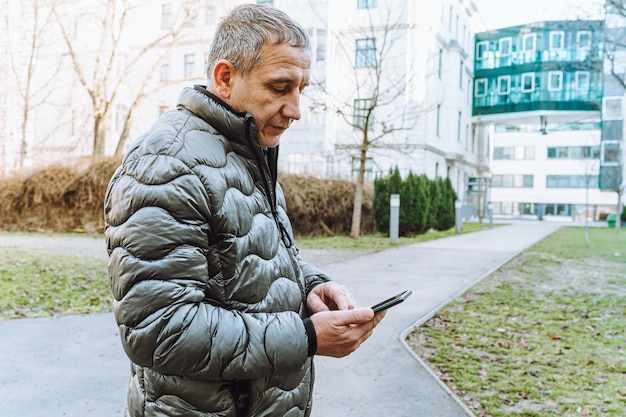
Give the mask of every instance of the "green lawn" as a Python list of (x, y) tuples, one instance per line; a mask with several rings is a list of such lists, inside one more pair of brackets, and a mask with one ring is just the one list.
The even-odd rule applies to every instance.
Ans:
[(409, 343), (443, 381), (455, 391), (478, 416), (625, 416), (626, 409), (626, 232), (617, 233), (610, 229), (590, 229), (590, 248), (585, 246), (582, 228), (563, 228), (555, 234), (526, 251), (452, 304), (445, 308), (409, 336)]
[[(16, 318), (88, 313), (109, 311), (112, 303), (109, 281), (106, 276), (106, 260), (97, 258), (65, 256), (41, 250), (30, 250), (0, 247), (0, 318)], [(366, 235), (355, 241), (346, 236), (327, 238), (298, 237), (297, 244), (303, 248), (336, 249), (348, 249), (378, 251), (397, 246), (454, 235), (454, 229), (442, 232), (432, 232), (409, 238), (401, 237), (397, 245), (391, 244), (389, 237), (381, 235)], [(474, 223), (466, 223), (463, 227), (463, 234), (488, 227)], [(65, 234), (61, 236), (80, 238), (86, 235)]]
[(29, 250), (1, 247), (0, 252), (0, 318), (36, 317), (69, 314), (77, 314), (110, 311), (112, 300), (109, 283), (106, 273), (107, 260), (103, 259), (61, 255), (39, 250)]

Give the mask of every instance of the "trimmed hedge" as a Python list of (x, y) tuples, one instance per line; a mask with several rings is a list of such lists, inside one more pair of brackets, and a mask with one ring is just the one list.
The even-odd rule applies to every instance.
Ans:
[(387, 177), (377, 178), (374, 182), (374, 191), (373, 212), (378, 232), (389, 234), (390, 212), (390, 195), (395, 194), (400, 194), (399, 236), (407, 236), (424, 233), (430, 229), (441, 230), (447, 230), (455, 225), (455, 209), (454, 204), (457, 197), (450, 180), (439, 178), (432, 180), (425, 175), (417, 175), (410, 172), (403, 180), (397, 167), (391, 171)]

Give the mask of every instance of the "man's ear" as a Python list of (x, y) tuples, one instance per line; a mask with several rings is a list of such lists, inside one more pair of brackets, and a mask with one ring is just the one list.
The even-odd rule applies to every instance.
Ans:
[(221, 59), (215, 64), (213, 71), (213, 79), (214, 93), (222, 99), (226, 100), (230, 98), (232, 89), (232, 83), (235, 72), (234, 66), (227, 59)]

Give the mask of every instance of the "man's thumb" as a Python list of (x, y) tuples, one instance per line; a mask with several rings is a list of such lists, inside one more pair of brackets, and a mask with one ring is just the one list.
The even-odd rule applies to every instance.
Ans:
[(356, 324), (365, 323), (373, 319), (374, 313), (372, 309), (367, 307), (362, 308), (357, 308), (349, 310), (343, 310), (342, 313), (344, 313), (344, 319), (342, 324)]

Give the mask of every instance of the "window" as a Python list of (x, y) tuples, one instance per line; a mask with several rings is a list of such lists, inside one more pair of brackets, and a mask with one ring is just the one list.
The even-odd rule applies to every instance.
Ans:
[(356, 55), (355, 64), (357, 68), (374, 67), (376, 66), (376, 58), (375, 39), (371, 38), (367, 38), (365, 39), (360, 39), (356, 40)]
[(457, 127), (457, 142), (461, 143), (461, 135), (462, 117), (462, 112), (460, 111), (458, 112)]
[(545, 209), (545, 214), (547, 215), (566, 216), (570, 216), (571, 214), (570, 205), (568, 204), (546, 204)]
[(169, 63), (165, 63), (161, 65), (160, 72), (160, 81), (163, 82), (169, 81), (170, 79), (169, 70), (170, 72), (170, 65)]
[(533, 92), (535, 89), (535, 74), (533, 73), (523, 73), (521, 77), (521, 91), (524, 92)]
[(562, 71), (549, 71), (548, 74), (548, 90), (551, 91), (558, 91), (562, 90), (562, 83), (563, 75)]
[(600, 146), (572, 146), (568, 147), (564, 146), (565, 147), (547, 147), (547, 155), (548, 159), (600, 159)]
[(514, 175), (493, 175), (491, 182), (492, 187), (499, 188), (533, 188), (533, 175)]
[(205, 16), (205, 23), (208, 24), (212, 24), (216, 23), (217, 19), (217, 15), (216, 8), (214, 7), (209, 7), (206, 9)]
[(622, 119), (622, 97), (605, 97), (603, 103), (603, 107), (602, 116), (603, 120), (609, 120)]
[(575, 74), (575, 89), (579, 90), (580, 91), (588, 91), (590, 86), (590, 73), (587, 71), (577, 71)]
[(511, 50), (512, 38), (510, 37), (506, 37), (508, 38), (503, 38), (499, 40), (499, 56), (502, 57), (510, 56), (511, 54)]
[(459, 88), (462, 89), (463, 89), (463, 79), (464, 63), (463, 59), (460, 60), (459, 79)]
[(476, 44), (476, 59), (478, 60), (482, 60), (486, 58), (489, 47), (489, 42), (487, 41), (481, 41)]
[(487, 95), (487, 79), (485, 78), (480, 78), (482, 79), (477, 79), (475, 82), (475, 89), (474, 96), (477, 97), (483, 97)]
[[(367, 122), (367, 130), (372, 130), (374, 121), (372, 113), (370, 111), (371, 103), (371, 99), (355, 99), (353, 103), (354, 107), (354, 115), (353, 122), (355, 129), (364, 129)], [(369, 122), (368, 119), (368, 114), (369, 116)]]
[(376, 8), (377, 6), (377, 0), (357, 0), (357, 8), (359, 9), (363, 9)]
[(510, 90), (510, 77), (511, 76), (508, 75), (504, 76), (499, 76), (498, 79), (498, 89), (497, 93), (500, 95), (504, 95), (509, 94)]
[(612, 140), (604, 140), (601, 144), (602, 149), (601, 150), (601, 161), (602, 165), (619, 165), (621, 159), (620, 156), (620, 141)]
[(326, 53), (326, 29), (316, 29), (317, 44), (316, 47), (316, 61), (324, 61)]
[(527, 34), (523, 35), (522, 40), (522, 51), (525, 52), (534, 52), (536, 48), (536, 34), (534, 33), (529, 33), (531, 34)]
[(115, 106), (115, 128), (116, 132), (121, 132), (127, 120), (128, 116), (128, 109), (124, 106), (120, 104), (119, 104)]
[(195, 56), (194, 54), (186, 54), (184, 57), (184, 77), (186, 78), (190, 78), (194, 76)]
[(441, 105), (437, 105), (436, 118), (436, 133), (439, 138), (440, 136), (440, 121)]
[(549, 37), (550, 42), (549, 47), (551, 49), (563, 49), (564, 45), (564, 32), (562, 31), (551, 31)]
[(546, 175), (546, 188), (584, 188), (593, 187), (597, 188), (599, 181), (598, 176), (585, 175)]
[(161, 26), (161, 29), (170, 29), (172, 26), (172, 9), (171, 4), (162, 4)]
[(535, 148), (532, 146), (520, 146), (514, 147), (494, 147), (493, 160), (535, 160)]
[(591, 32), (589, 31), (580, 31), (576, 33), (577, 47), (580, 49), (587, 49), (591, 47)]

